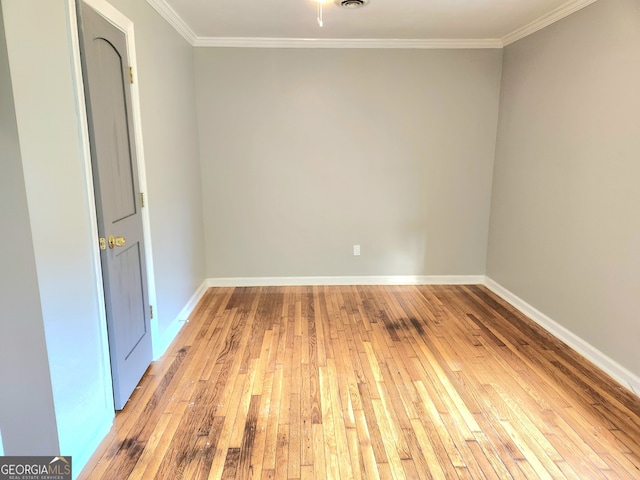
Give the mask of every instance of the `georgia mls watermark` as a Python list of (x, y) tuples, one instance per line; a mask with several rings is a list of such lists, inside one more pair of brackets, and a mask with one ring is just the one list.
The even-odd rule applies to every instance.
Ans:
[(0, 456), (0, 480), (72, 480), (72, 458), (69, 456)]

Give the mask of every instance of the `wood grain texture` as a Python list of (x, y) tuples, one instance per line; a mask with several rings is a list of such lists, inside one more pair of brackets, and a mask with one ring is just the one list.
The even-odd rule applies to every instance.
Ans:
[(482, 286), (341, 286), (331, 287), (210, 288), (167, 354), (150, 368), (124, 410), (117, 415), (114, 427), (78, 478), (99, 480), (140, 479), (423, 479), (640, 478), (640, 400), (593, 365)]

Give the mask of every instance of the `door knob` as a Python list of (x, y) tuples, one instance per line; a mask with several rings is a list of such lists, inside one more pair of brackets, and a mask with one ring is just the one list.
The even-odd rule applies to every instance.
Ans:
[(114, 237), (113, 235), (109, 235), (109, 246), (112, 250), (115, 247), (122, 247), (126, 244), (126, 240), (124, 237), (118, 236), (120, 237)]

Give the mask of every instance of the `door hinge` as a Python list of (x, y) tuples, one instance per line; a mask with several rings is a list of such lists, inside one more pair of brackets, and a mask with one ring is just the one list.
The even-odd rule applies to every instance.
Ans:
[(149, 307), (150, 315), (150, 319), (153, 319), (154, 317), (154, 312), (153, 305), (150, 305)]
[(130, 66), (129, 69), (129, 75), (130, 83), (133, 84), (134, 82), (134, 72), (133, 67)]
[(144, 208), (145, 206), (145, 194), (142, 192), (140, 192), (141, 207)]

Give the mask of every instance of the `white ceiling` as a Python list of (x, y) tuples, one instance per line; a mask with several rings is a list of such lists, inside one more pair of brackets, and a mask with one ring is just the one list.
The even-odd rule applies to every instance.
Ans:
[(194, 45), (221, 44), (239, 42), (286, 40), (329, 42), (337, 40), (358, 41), (396, 42), (398, 46), (427, 46), (437, 40), (444, 46), (501, 46), (535, 31), (594, 2), (595, 0), (372, 0), (367, 6), (353, 10), (345, 9), (328, 0), (324, 5), (324, 27), (319, 27), (316, 22), (317, 3), (313, 0), (146, 0), (155, 8)]

